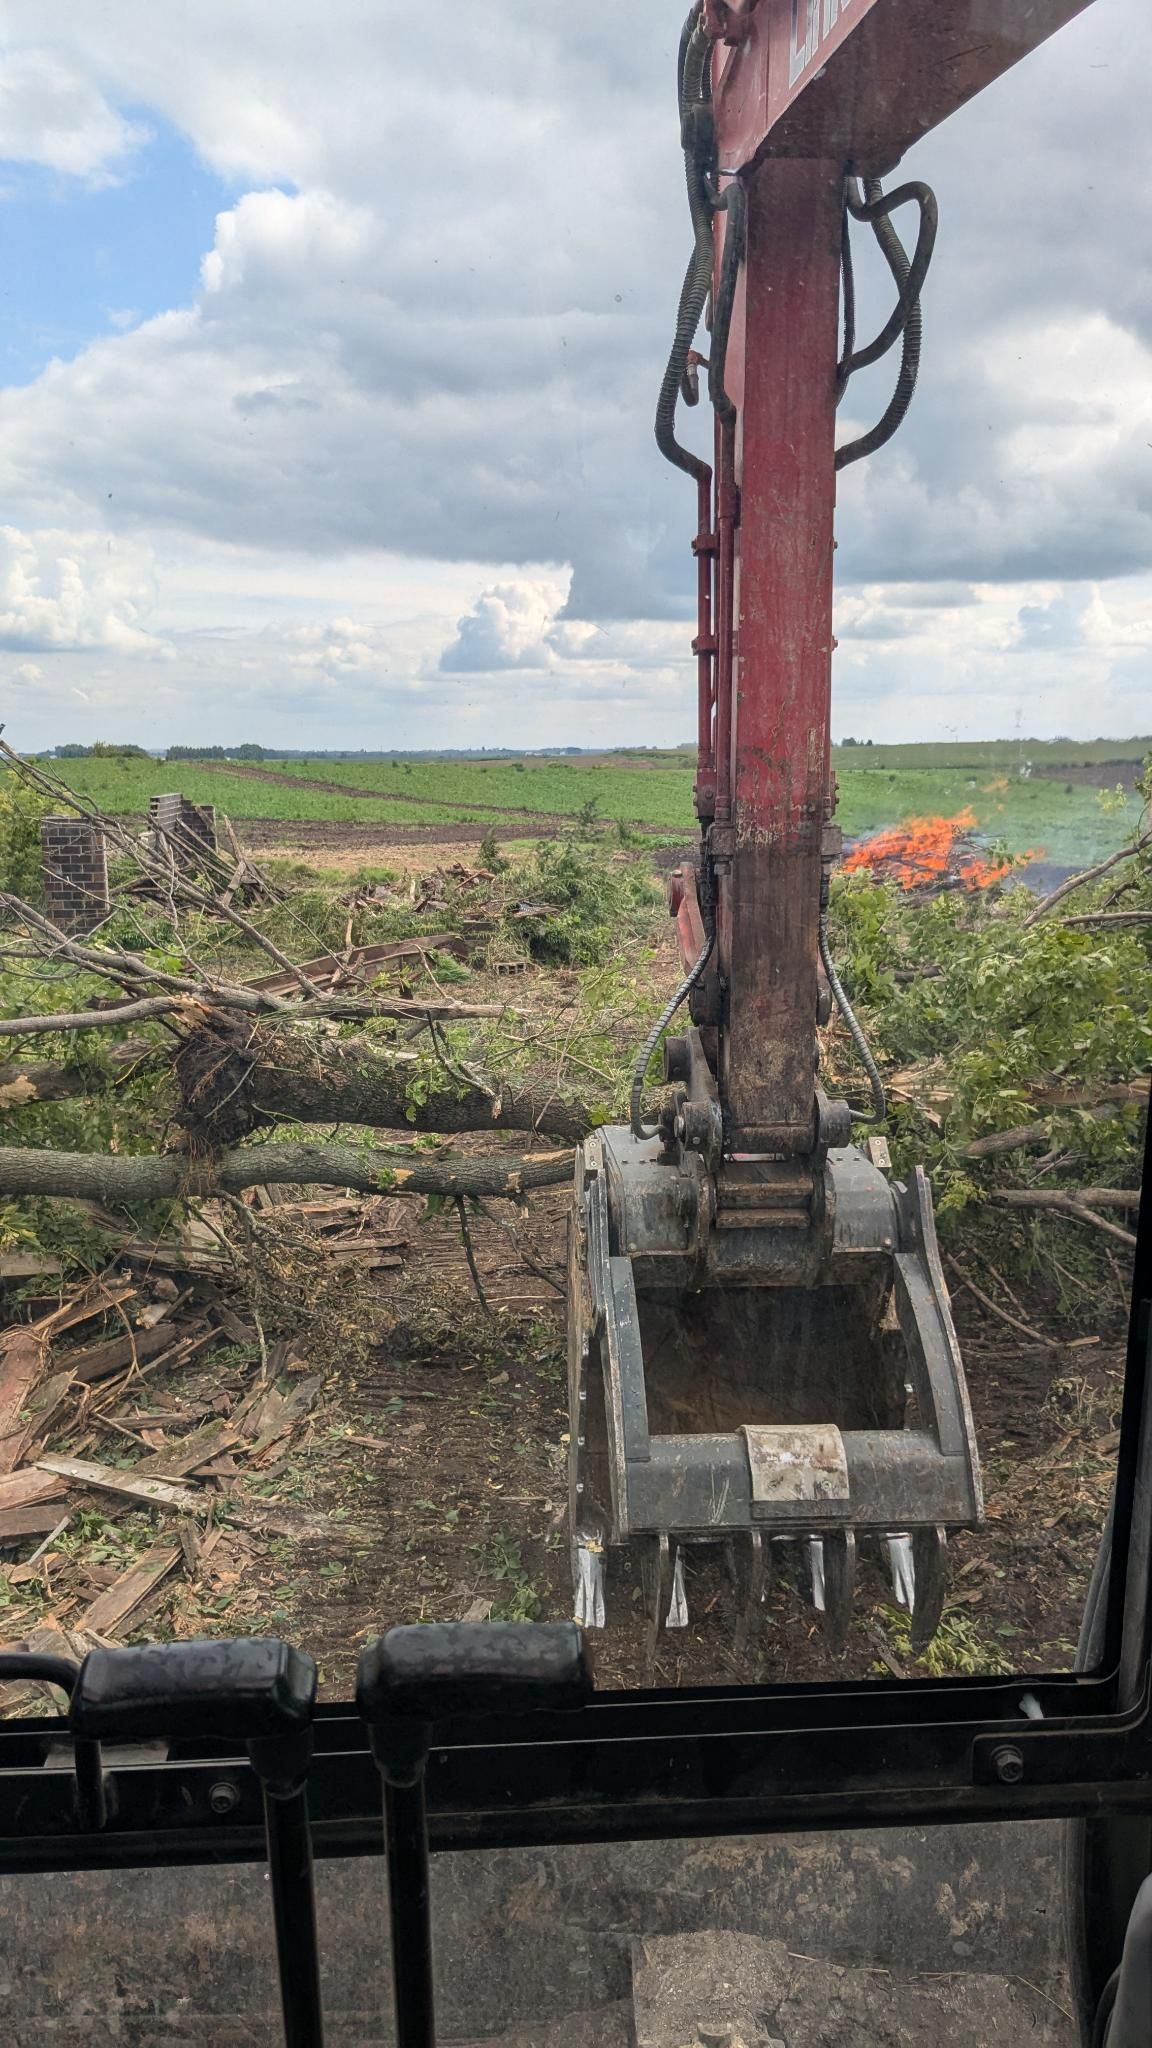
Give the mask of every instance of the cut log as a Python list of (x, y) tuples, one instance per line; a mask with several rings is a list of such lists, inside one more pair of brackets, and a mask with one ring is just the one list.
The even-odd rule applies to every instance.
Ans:
[[(1046, 1211), (1091, 1226), (1133, 1249), (1138, 1245), (1135, 1234), (1101, 1216), (1082, 1199), (1077, 1199), (1070, 1194), (1056, 1191), (1011, 1189), (991, 1191), (987, 1200), (1000, 1206), (1024, 1210)], [(1111, 1193), (1120, 1191), (1083, 1190), (1083, 1195)]]
[(143, 1038), (125, 1040), (106, 1049), (103, 1066), (99, 1070), (78, 1064), (20, 1061), (0, 1064), (0, 1112), (19, 1108), (31, 1102), (53, 1101), (103, 1092), (119, 1083), (130, 1070), (139, 1068), (144, 1061), (158, 1058), (158, 1049)]
[(80, 1616), (76, 1626), (83, 1632), (105, 1638), (114, 1637), (143, 1603), (176, 1568), (183, 1556), (182, 1545), (155, 1545), (141, 1557), (138, 1562), (109, 1585)]
[[(242, 1039), (234, 1041), (220, 1012), (212, 1012), (188, 1034), (175, 1068), (186, 1106), (200, 1123), (211, 1125), (216, 1098), (228, 1112), (229, 1136), (274, 1121), (334, 1124), (344, 1122), (382, 1128), (449, 1132), (496, 1129), (533, 1131), (571, 1143), (591, 1128), (591, 1111), (581, 1103), (497, 1079), (491, 1093), (448, 1077), (426, 1099), (413, 1103), (407, 1094), (412, 1057), (389, 1055), (367, 1040), (319, 1041), (313, 1031), (262, 1031), (253, 1037), (250, 1017), (245, 1017)], [(100, 1092), (115, 1086), (128, 1068), (157, 1051), (137, 1039), (109, 1049), (110, 1066), (103, 1074), (61, 1063), (15, 1062), (0, 1066), (0, 1113), (32, 1103)], [(238, 1046), (243, 1065), (235, 1065)]]

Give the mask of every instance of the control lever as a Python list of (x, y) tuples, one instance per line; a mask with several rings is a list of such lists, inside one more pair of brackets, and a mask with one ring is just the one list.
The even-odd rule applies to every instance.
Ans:
[(394, 1627), (366, 1648), (359, 1661), (357, 1707), (368, 1728), (382, 1783), (397, 2048), (436, 2048), (425, 1773), (434, 1724), (468, 1717), (579, 1709), (593, 1691), (591, 1661), (583, 1632), (573, 1623), (440, 1623)]
[[(93, 1752), (101, 1785), (100, 1743), (157, 1739), (243, 1739), (253, 1771), (261, 1782), (286, 2048), (323, 2048), (323, 2024), (307, 1789), (317, 1677), (314, 1659), (271, 1637), (91, 1650), (65, 1689), (70, 1692), (69, 1722), (76, 1741), (78, 1798), (81, 1794), (81, 1752)], [(15, 1659), (0, 1660), (0, 1677), (10, 1675), (5, 1667)], [(27, 1676), (45, 1675), (33, 1669), (21, 1660)]]
[[(84, 1831), (98, 1831), (105, 1826), (108, 1816), (108, 1801), (99, 1742), (74, 1734), (74, 1776), (77, 1819)], [(37, 1682), (55, 1685), (72, 1699), (81, 1667), (75, 1660), (55, 1654), (26, 1651), (0, 1653), (0, 1682)]]

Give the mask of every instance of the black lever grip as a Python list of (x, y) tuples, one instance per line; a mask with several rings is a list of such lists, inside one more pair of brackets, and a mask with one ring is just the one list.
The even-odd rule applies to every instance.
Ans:
[(0, 1652), (0, 1682), (29, 1681), (54, 1684), (70, 1696), (75, 1685), (80, 1667), (76, 1661), (56, 1654), (27, 1651)]
[(371, 1727), (393, 1719), (430, 1723), (458, 1716), (576, 1709), (584, 1704), (593, 1691), (591, 1658), (583, 1631), (572, 1622), (556, 1623), (437, 1623), (394, 1627), (367, 1647), (360, 1658), (357, 1687), (357, 1711)]
[(72, 1695), (68, 1718), (75, 1735), (108, 1741), (195, 1738), (286, 1738), (309, 1728), (318, 1684), (314, 1659), (273, 1637), (92, 1650), (83, 1661)]

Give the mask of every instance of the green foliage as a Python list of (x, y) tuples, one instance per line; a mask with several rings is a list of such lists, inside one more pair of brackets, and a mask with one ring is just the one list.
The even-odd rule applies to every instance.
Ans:
[[(999, 1182), (1020, 1183), (1021, 1155), (1007, 1153), (970, 1161), (963, 1154), (970, 1139), (1043, 1121), (1051, 1152), (1069, 1158), (1065, 1173), (1045, 1186), (1130, 1179), (1136, 1168), (1137, 1107), (1099, 1119), (1085, 1106), (1037, 1107), (1037, 1089), (1092, 1095), (1094, 1085), (1127, 1080), (1152, 1065), (1152, 984), (1148, 928), (1071, 927), (1055, 911), (1026, 928), (1035, 900), (1031, 893), (946, 894), (921, 904), (865, 877), (851, 875), (833, 887), (832, 943), (845, 985), (885, 1068), (913, 1068), (922, 1078), (893, 1099), (890, 1118), (894, 1155), (902, 1167), (919, 1158), (932, 1170), (940, 1213), (976, 1205)], [(1125, 903), (1152, 905), (1147, 866), (1133, 861)], [(1084, 913), (1116, 883), (1114, 873), (1093, 891), (1079, 892), (1069, 908)], [(943, 1119), (921, 1107), (934, 1090), (944, 1105)]]
[(514, 930), (527, 943), (531, 956), (540, 963), (548, 966), (595, 965), (607, 959), (617, 946), (649, 925), (660, 894), (654, 882), (638, 864), (624, 856), (606, 857), (598, 843), (593, 848), (572, 840), (540, 842), (527, 863), (516, 871), (515, 879), (529, 903), (544, 905), (536, 915), (516, 918)]
[(148, 760), (152, 758), (146, 749), (134, 743), (98, 741), (90, 745), (67, 744), (56, 749), (56, 759), (73, 759)]
[(501, 854), (494, 827), (489, 825), (480, 842), (478, 852), (481, 865), (494, 875), (506, 872), (511, 863)]
[[(911, 1621), (903, 1609), (889, 1607), (884, 1610), (884, 1626), (901, 1658), (918, 1664), (920, 1670), (933, 1677), (992, 1675), (1008, 1674), (1016, 1667), (1001, 1645), (983, 1636), (974, 1621), (962, 1610), (955, 1609), (945, 1612), (936, 1635), (919, 1659), (913, 1659), (911, 1648)], [(886, 1667), (877, 1666), (881, 1674)]]
[(49, 802), (7, 770), (0, 771), (0, 888), (34, 904), (41, 902), (41, 872), (40, 821), (51, 809)]

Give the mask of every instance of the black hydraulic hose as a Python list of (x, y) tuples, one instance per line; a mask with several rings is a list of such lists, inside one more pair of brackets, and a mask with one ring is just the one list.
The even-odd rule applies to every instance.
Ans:
[(736, 408), (725, 387), (726, 356), (738, 275), (745, 248), (747, 203), (744, 187), (737, 181), (727, 187), (717, 202), (716, 211), (724, 210), (728, 216), (720, 278), (714, 310), (712, 340), (709, 355), (709, 396), (717, 416), (724, 425), (729, 425), (735, 420)]
[[(903, 339), (901, 366), (894, 395), (876, 427), (836, 451), (835, 466), (838, 471), (875, 452), (893, 437), (909, 411), (917, 383), (922, 343), (922, 316), (918, 293), (931, 256), (936, 230), (937, 209), (934, 197), (926, 186), (907, 185), (885, 198), (878, 180), (865, 180), (866, 203), (853, 198), (850, 179), (848, 206), (856, 217), (869, 220), (898, 286), (898, 303), (896, 311), (872, 345), (845, 358), (840, 367), (839, 386), (841, 393), (854, 370), (880, 359), (902, 331)], [(907, 198), (916, 198), (921, 205), (921, 230), (912, 264), (889, 218), (892, 207)], [(917, 284), (915, 297), (910, 286)]]
[(849, 212), (845, 205), (843, 220), (841, 258), (843, 309), (843, 348), (837, 371), (837, 404), (842, 397), (850, 378), (855, 338), (855, 278), (851, 244)]
[(656, 1136), (658, 1127), (646, 1128), (641, 1117), (641, 1104), (644, 1082), (648, 1066), (660, 1038), (680, 1006), (702, 977), (711, 954), (714, 942), (714, 929), (709, 929), (703, 948), (689, 973), (667, 1004), (649, 1033), (637, 1057), (633, 1072), (630, 1099), (630, 1124), (633, 1135), (642, 1141)]
[[(853, 218), (870, 224), (899, 290), (896, 308), (872, 342), (865, 347), (847, 354), (844, 367), (848, 376), (878, 361), (889, 351), (904, 330), (910, 311), (918, 303), (934, 249), (938, 226), (938, 206), (931, 188), (919, 181), (906, 183), (887, 195), (878, 179), (864, 179), (862, 196), (858, 180), (849, 177), (846, 187), (846, 208)], [(920, 222), (914, 254), (910, 261), (890, 217), (900, 206), (914, 201), (920, 209)]]
[(853, 1121), (882, 1123), (887, 1114), (886, 1097), (882, 1078), (864, 1033), (856, 1017), (839, 977), (831, 954), (827, 925), (827, 913), (821, 910), (818, 926), (820, 958), (834, 999), (851, 1036), (870, 1083), (873, 1104), (871, 1112), (852, 1109)]
[(701, 27), (698, 7), (688, 16), (681, 37), (678, 72), (681, 125), (689, 206), (694, 229), (694, 247), (682, 283), (675, 333), (661, 385), (655, 416), (655, 439), (664, 458), (700, 482), (711, 476), (710, 465), (684, 446), (675, 437), (675, 412), (679, 395), (694, 403), (695, 396), (687, 359), (710, 291), (713, 259), (712, 210), (707, 184), (711, 161), (710, 128), (710, 85), (711, 43)]

